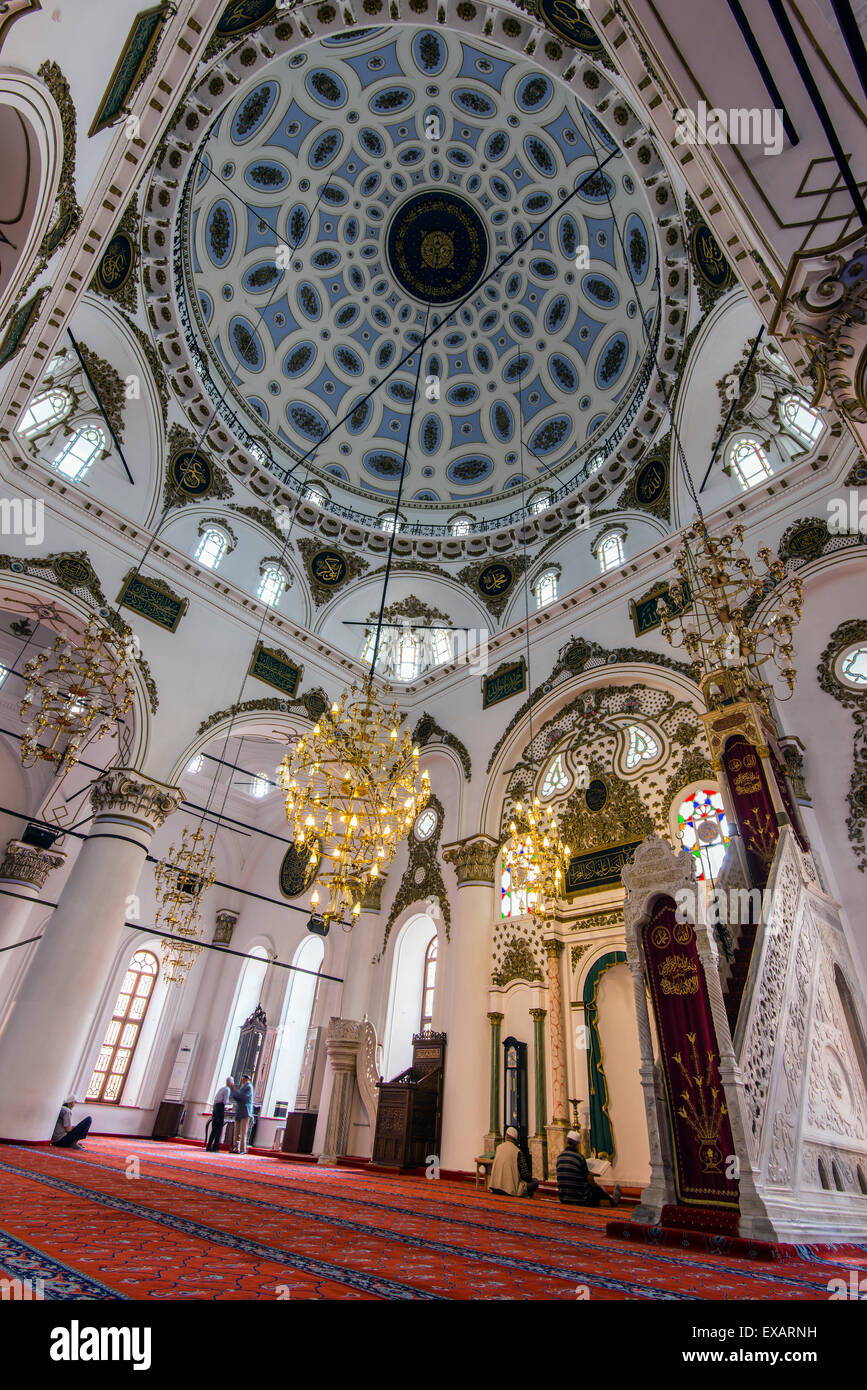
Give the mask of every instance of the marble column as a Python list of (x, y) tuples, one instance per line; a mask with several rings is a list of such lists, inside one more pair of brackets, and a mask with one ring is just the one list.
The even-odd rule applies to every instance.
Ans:
[[(0, 888), (9, 891), (0, 894), (0, 948), (11, 946), (35, 933), (27, 931), (27, 924), (32, 918), (33, 903), (37, 902), (50, 872), (62, 866), (67, 854), (54, 848), (43, 849), (18, 840), (9, 840), (0, 869)], [(28, 949), (0, 950), (0, 985), (0, 1012), (2, 1012), (2, 996), (6, 988), (14, 979), (23, 961), (28, 955)]]
[(670, 1149), (670, 1132), (664, 1081), (660, 1067), (655, 1061), (642, 958), (636, 941), (627, 936), (626, 947), (627, 961), (632, 976), (641, 1061), (640, 1077), (644, 1098), (648, 1137), (651, 1174), (649, 1182), (642, 1191), (640, 1203), (632, 1214), (632, 1220), (656, 1225), (660, 1220), (663, 1206), (677, 1201), (673, 1179), (673, 1162)]
[(534, 1008), (529, 1011), (534, 1027), (534, 1075), (535, 1097), (535, 1132), (529, 1139), (533, 1176), (541, 1180), (547, 1177), (548, 1168), (547, 1161), (546, 1121), (547, 1111), (545, 1042), (544, 1023), (547, 1011), (541, 1008)]
[(559, 1154), (565, 1146), (565, 1136), (569, 1129), (566, 1064), (563, 1031), (563, 1015), (560, 965), (563, 948), (563, 942), (556, 939), (549, 939), (544, 942), (547, 959), (547, 975), (550, 1009), (549, 1029), (551, 1054), (552, 1096), (552, 1119), (546, 1127), (549, 1165), (554, 1165)]
[(77, 1070), (124, 927), (127, 898), (135, 893), (151, 837), (181, 801), (180, 790), (154, 781), (135, 769), (111, 768), (91, 788), (94, 819), (54, 911), (0, 1026), (0, 1137), (43, 1142), (50, 1136), (62, 1101)]
[(326, 1032), (326, 1051), (331, 1077), (331, 1084), (326, 1127), (322, 1149), (316, 1162), (325, 1165), (335, 1165), (339, 1156), (348, 1153), (352, 1112), (356, 1086), (356, 1060), (364, 1024), (359, 1021), (332, 1016)]
[(502, 1012), (488, 1012), (487, 1016), (491, 1024), (491, 1054), (489, 1131), (485, 1138), (485, 1153), (492, 1153), (503, 1137), (499, 1128), (501, 1079), (501, 1027), (505, 1016)]
[(443, 860), (454, 866), (458, 888), (452, 903), (451, 939), (446, 946), (441, 988), (445, 1004), (442, 1029), (447, 1033), (441, 1162), (444, 1169), (473, 1172), (475, 1156), (487, 1150), (482, 1124), (490, 1109), (489, 1028), (487, 1017), (487, 994), (491, 970), (491, 929), (494, 907), (494, 875), (499, 845), (487, 836), (478, 835), (444, 847)]

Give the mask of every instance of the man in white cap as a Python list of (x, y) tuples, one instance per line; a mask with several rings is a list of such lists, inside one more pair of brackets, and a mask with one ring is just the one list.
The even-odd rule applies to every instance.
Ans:
[(92, 1119), (88, 1115), (77, 1124), (73, 1126), (72, 1109), (76, 1103), (75, 1097), (71, 1095), (64, 1100), (51, 1139), (51, 1144), (55, 1147), (81, 1149), (85, 1146), (79, 1141), (85, 1137), (90, 1130)]
[(580, 1135), (576, 1130), (570, 1130), (567, 1135), (566, 1146), (557, 1158), (556, 1173), (560, 1203), (593, 1206), (597, 1206), (604, 1201), (614, 1206), (619, 1205), (621, 1198), (620, 1184), (615, 1185), (613, 1196), (609, 1195), (605, 1189), (596, 1183), (589, 1171), (586, 1159), (579, 1151)]
[(518, 1131), (511, 1126), (506, 1129), (504, 1141), (497, 1147), (492, 1166), (489, 1187), (490, 1191), (498, 1194), (522, 1197), (532, 1197), (538, 1185), (538, 1181), (532, 1178), (528, 1162), (518, 1143)]

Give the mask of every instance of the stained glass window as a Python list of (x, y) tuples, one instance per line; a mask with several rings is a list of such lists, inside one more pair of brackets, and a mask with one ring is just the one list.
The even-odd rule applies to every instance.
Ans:
[(510, 841), (505, 844), (502, 851), (501, 899), (501, 918), (512, 918), (528, 914), (536, 904), (538, 893), (529, 887), (535, 877), (535, 858), (528, 840), (519, 838), (516, 850)]
[(434, 936), (428, 946), (425, 958), (420, 1026), (420, 1031), (424, 1032), (431, 1029), (432, 1023), (437, 957), (437, 937)]
[(867, 686), (867, 647), (859, 646), (844, 654), (839, 667), (840, 674), (849, 683), (859, 688)]
[(795, 435), (804, 448), (811, 449), (824, 431), (825, 425), (819, 413), (809, 405), (805, 399), (796, 392), (785, 397), (781, 404), (781, 412), (785, 423), (791, 433)]
[(627, 769), (633, 769), (641, 763), (654, 761), (659, 755), (660, 749), (658, 743), (649, 731), (637, 725), (630, 725), (627, 731), (628, 743), (625, 761)]
[(61, 474), (73, 481), (80, 481), (84, 476), (97, 456), (106, 449), (106, 440), (102, 430), (95, 426), (89, 426), (75, 432), (63, 449), (53, 462), (52, 467)]
[(94, 1071), (86, 1093), (86, 1100), (115, 1104), (120, 1104), (122, 1092), (159, 970), (159, 961), (150, 951), (140, 950), (135, 953), (127, 969)]
[(731, 467), (741, 486), (745, 490), (772, 476), (772, 470), (767, 456), (756, 439), (749, 438), (741, 438), (731, 448), (728, 456)]
[(40, 392), (25, 411), (18, 427), (18, 432), (28, 438), (33, 438), (50, 430), (70, 414), (74, 405), (74, 397), (68, 389), (60, 387)]
[(437, 814), (432, 808), (428, 807), (423, 810), (417, 818), (413, 828), (416, 838), (420, 841), (425, 841), (429, 839), (437, 827), (438, 819)]
[(563, 791), (570, 781), (569, 776), (564, 765), (562, 754), (558, 754), (549, 766), (544, 775), (541, 787), (541, 797), (548, 798)]
[(712, 788), (699, 787), (683, 800), (678, 809), (678, 827), (682, 845), (694, 858), (696, 878), (702, 880), (715, 877), (719, 872), (729, 840), (727, 824), (721, 794)]

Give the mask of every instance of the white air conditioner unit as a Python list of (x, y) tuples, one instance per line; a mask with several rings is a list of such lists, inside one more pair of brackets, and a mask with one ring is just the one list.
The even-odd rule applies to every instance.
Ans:
[(180, 1102), (184, 1100), (187, 1087), (200, 1034), (193, 1032), (187, 1032), (182, 1035), (164, 1098), (168, 1101)]

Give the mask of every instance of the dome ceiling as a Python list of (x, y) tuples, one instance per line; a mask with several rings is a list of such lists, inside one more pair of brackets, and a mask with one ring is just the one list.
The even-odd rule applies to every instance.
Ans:
[[(600, 123), (563, 85), (529, 63), (481, 41), (405, 27), (321, 40), (263, 70), (224, 107), (202, 144), (188, 182), (181, 223), (185, 283), (179, 286), (198, 348), (247, 428), (281, 461), (304, 455), (350, 413), (310, 463), (335, 498), (347, 489), (387, 504), (396, 495), (414, 390), (416, 363), (392, 370), (429, 327), (422, 363), (423, 381), (436, 377), (420, 395), (412, 422), (403, 503), (439, 504), (450, 511), (481, 506), (520, 485), (519, 418), (523, 412), (526, 472), (532, 481), (564, 482), (604, 436), (604, 426), (629, 400), (647, 348), (625, 255), (649, 320), (656, 306), (654, 225), (641, 184), (620, 152), (501, 271), (494, 268), (602, 160), (617, 148)], [(580, 246), (589, 247), (588, 265), (575, 266)]]

